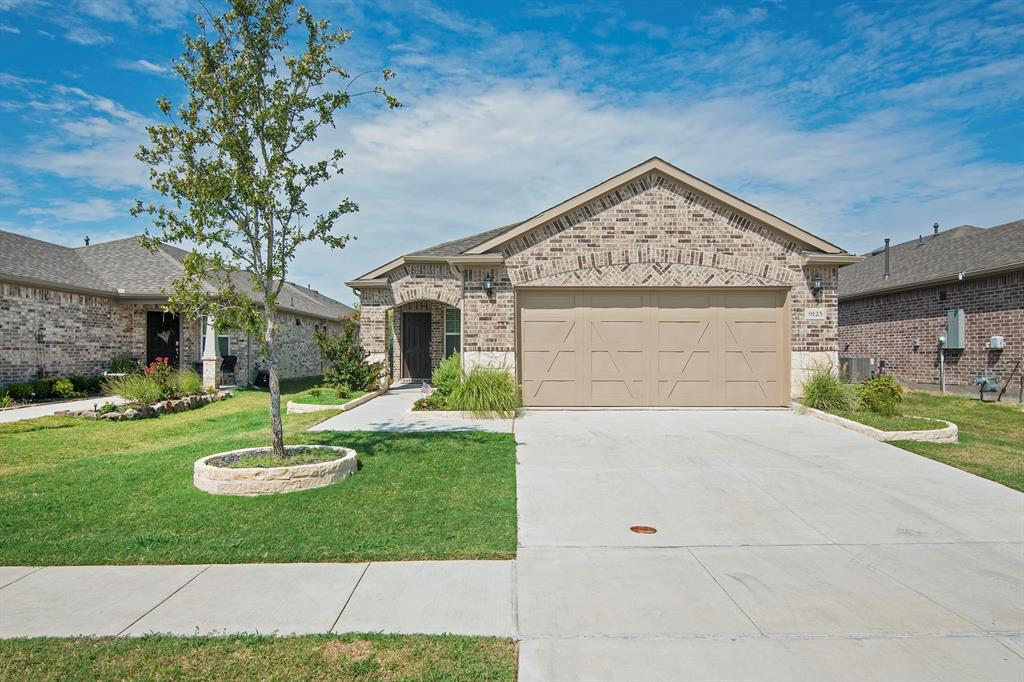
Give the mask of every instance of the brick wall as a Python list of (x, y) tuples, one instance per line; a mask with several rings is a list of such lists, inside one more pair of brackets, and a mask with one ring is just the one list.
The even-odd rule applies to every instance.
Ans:
[[(372, 353), (384, 354), (384, 313), (389, 307), (416, 299), (434, 299), (463, 308), (463, 352), (468, 367), (481, 363), (515, 368), (515, 288), (537, 286), (607, 286), (718, 287), (781, 286), (790, 288), (791, 329), (795, 391), (813, 362), (835, 362), (837, 347), (836, 267), (803, 267), (803, 247), (774, 229), (746, 217), (653, 171), (517, 238), (503, 247), (504, 266), (491, 269), (466, 269), (461, 281), (448, 265), (408, 264), (387, 274), (389, 288), (364, 290), (361, 297), (364, 345)], [(821, 321), (804, 319), (808, 307), (825, 308), (827, 318)], [(825, 288), (816, 298), (810, 289), (816, 274), (820, 274)], [(483, 279), (490, 273), (494, 286), (490, 298), (483, 289)]]
[[(144, 361), (146, 357), (146, 313), (162, 310), (158, 303), (127, 303), (108, 298), (0, 282), (0, 384), (24, 381), (41, 376), (80, 374), (97, 375), (109, 370), (112, 360), (119, 356), (130, 356)], [(314, 325), (329, 323), (313, 318), (299, 317), (300, 325), (295, 325), (296, 315), (283, 314), (279, 340), (282, 377), (312, 376), (322, 374), (320, 356), (312, 337)], [(191, 368), (200, 357), (201, 331), (197, 320), (182, 319), (179, 354), (182, 367)], [(260, 359), (250, 356), (247, 336), (236, 331), (229, 331), (230, 352), (239, 356), (237, 378), (242, 381), (252, 376), (250, 369)], [(255, 341), (252, 345), (254, 357), (259, 348)], [(330, 323), (330, 327), (340, 330), (340, 323)]]
[[(946, 310), (962, 308), (965, 312), (965, 350), (946, 350), (946, 382), (951, 385), (966, 385), (982, 370), (992, 370), (1004, 382), (1015, 363), (1024, 356), (1024, 270), (1014, 273), (889, 294), (842, 301), (839, 306), (839, 347), (841, 356), (869, 356), (885, 360), (887, 371), (906, 383), (936, 384), (939, 380), (939, 357), (936, 346), (936, 338), (945, 333)], [(1001, 351), (988, 350), (987, 345), (992, 335), (1005, 335), (1007, 348)], [(914, 338), (920, 340), (920, 347), (915, 351), (911, 345)]]

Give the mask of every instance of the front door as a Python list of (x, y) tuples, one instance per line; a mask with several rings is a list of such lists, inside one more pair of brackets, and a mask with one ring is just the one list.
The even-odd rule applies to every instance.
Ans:
[(147, 311), (147, 326), (146, 365), (150, 364), (158, 357), (167, 357), (171, 365), (175, 367), (179, 366), (180, 332), (180, 318), (178, 314), (174, 314), (155, 311)]
[(402, 314), (402, 377), (410, 379), (425, 379), (431, 376), (430, 346), (431, 342), (431, 314), (427, 312), (407, 312)]

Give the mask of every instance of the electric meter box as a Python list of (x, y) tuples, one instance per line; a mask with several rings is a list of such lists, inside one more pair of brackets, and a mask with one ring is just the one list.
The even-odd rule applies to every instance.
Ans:
[(965, 349), (965, 317), (963, 309), (947, 310), (946, 332), (945, 336), (946, 340), (945, 349)]

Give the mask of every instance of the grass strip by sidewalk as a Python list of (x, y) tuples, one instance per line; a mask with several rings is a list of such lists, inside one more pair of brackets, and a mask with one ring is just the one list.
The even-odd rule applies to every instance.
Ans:
[[(342, 445), (358, 451), (360, 472), (339, 483), (319, 489), (253, 498), (208, 495), (192, 486), (192, 463), (202, 456), (233, 449), (268, 445), (267, 393), (243, 390), (233, 398), (190, 411), (130, 422), (91, 421), (66, 417), (49, 417), (0, 425), (0, 565), (42, 565), (362, 561), (417, 559), (512, 559), (516, 553), (515, 443), (511, 435), (484, 433), (307, 433), (304, 429), (332, 415), (332, 411), (284, 416), (287, 443)], [(292, 382), (283, 388), (287, 396), (308, 387), (312, 382)]]
[(135, 638), (28, 639), (0, 641), (0, 681), (43, 680), (249, 680), (336, 680), (347, 681), (398, 680), (438, 682), (460, 680), (514, 681), (516, 677), (516, 643), (509, 639), (444, 636), (320, 635), (295, 637), (237, 636), (219, 638), (150, 636)]

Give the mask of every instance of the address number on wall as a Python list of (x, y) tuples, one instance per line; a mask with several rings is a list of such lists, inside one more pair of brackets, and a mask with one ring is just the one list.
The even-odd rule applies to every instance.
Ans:
[(804, 312), (805, 320), (827, 320), (827, 308), (806, 308)]

